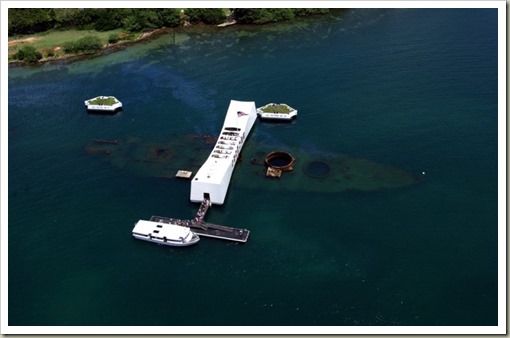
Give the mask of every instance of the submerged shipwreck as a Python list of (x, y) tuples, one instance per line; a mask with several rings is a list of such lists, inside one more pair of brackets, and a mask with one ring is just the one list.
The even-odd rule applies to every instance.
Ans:
[[(368, 159), (353, 157), (345, 154), (315, 151), (307, 151), (299, 147), (283, 147), (272, 149), (252, 138), (246, 142), (259, 112), (254, 103), (231, 100), (223, 126), (218, 136), (190, 134), (186, 135), (169, 135), (168, 142), (155, 143), (135, 137), (128, 137), (123, 140), (92, 139), (85, 148), (87, 153), (101, 158), (120, 168), (129, 170), (138, 175), (165, 178), (191, 179), (189, 199), (193, 202), (201, 203), (195, 218), (190, 220), (184, 220), (158, 216), (152, 216), (149, 221), (140, 220), (132, 230), (134, 238), (165, 245), (176, 246), (185, 246), (196, 244), (201, 236), (217, 238), (245, 243), (248, 238), (250, 230), (233, 228), (205, 222), (204, 218), (208, 209), (214, 204), (223, 205), (235, 167), (235, 186), (246, 188), (285, 191), (328, 193), (336, 193), (346, 191), (370, 191), (400, 188), (413, 185), (423, 181), (425, 177), (390, 165), (375, 162)], [(269, 107), (277, 106), (270, 103)]]
[[(251, 138), (243, 148), (237, 159), (235, 174), (236, 187), (273, 190), (304, 191), (323, 193), (330, 193), (348, 191), (374, 191), (382, 189), (395, 189), (410, 186), (424, 181), (424, 176), (420, 173), (413, 173), (391, 165), (340, 153), (313, 151), (307, 151), (297, 147), (280, 147), (276, 149), (259, 144), (256, 139)], [(87, 153), (120, 168), (130, 171), (137, 175), (164, 178), (175, 178), (177, 172), (184, 169), (196, 173), (209, 156), (218, 138), (208, 135), (189, 134), (185, 135), (172, 135), (166, 143), (156, 143), (133, 136), (110, 143), (93, 139), (84, 147)], [(268, 168), (266, 157), (276, 150), (289, 153), (294, 159), (291, 171), (283, 173), (278, 179), (267, 176)]]

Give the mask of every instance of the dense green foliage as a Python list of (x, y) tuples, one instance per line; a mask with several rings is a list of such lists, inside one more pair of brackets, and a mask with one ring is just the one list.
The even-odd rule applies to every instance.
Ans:
[(20, 49), (13, 57), (15, 59), (27, 62), (36, 62), (42, 58), (42, 54), (36, 50), (33, 46), (24, 46), (20, 48)]
[(36, 8), (32, 9), (14, 9), (10, 8), (8, 11), (8, 31), (9, 35), (20, 34), (29, 34), (42, 31), (49, 29), (53, 26), (51, 17), (48, 9), (40, 9)]
[(296, 9), (288, 8), (261, 8), (257, 9), (243, 8), (237, 8), (233, 9), (233, 16), (239, 23), (248, 24), (262, 24), (272, 22), (288, 21), (298, 16), (307, 16), (317, 14), (324, 14), (329, 12), (329, 9), (325, 8), (300, 8)]
[(120, 39), (118, 35), (116, 34), (111, 34), (108, 38), (108, 43), (112, 44), (118, 42)]
[(131, 12), (122, 21), (122, 27), (128, 31), (135, 32), (162, 27), (164, 26), (169, 27), (173, 27), (178, 26), (180, 22), (179, 13), (177, 9), (131, 9)]
[(185, 14), (187, 15), (188, 19), (191, 23), (195, 23), (202, 22), (206, 24), (217, 24), (221, 23), (225, 21), (226, 17), (224, 10), (220, 8), (190, 8), (185, 10)]
[(157, 28), (165, 26), (170, 27), (178, 26), (180, 22), (179, 9), (142, 9), (120, 8), (102, 8), (96, 9), (92, 8), (76, 9), (24, 9), (10, 8), (8, 14), (8, 32), (9, 36), (20, 34), (30, 34), (43, 31), (50, 29), (62, 29), (73, 28), (102, 31), (111, 30), (121, 28), (131, 31), (140, 31)]
[[(75, 28), (85, 30), (107, 31), (121, 28), (131, 32), (137, 32), (162, 27), (174, 27), (179, 25), (181, 21), (178, 9), (172, 8), (134, 8), (45, 8), (8, 8), (8, 35), (31, 34), (52, 29), (64, 29)], [(261, 8), (257, 9), (241, 8), (232, 9), (232, 18), (243, 24), (262, 24), (271, 22), (286, 21), (298, 16), (305, 16), (326, 13), (330, 11), (325, 8), (300, 8), (296, 9), (286, 8)], [(217, 24), (225, 21), (225, 9), (219, 8), (190, 8), (185, 10), (188, 20), (193, 23), (202, 22), (206, 24)]]
[(101, 49), (102, 45), (100, 39), (95, 36), (86, 36), (78, 40), (71, 42), (65, 42), (63, 45), (64, 52), (69, 53), (93, 53)]

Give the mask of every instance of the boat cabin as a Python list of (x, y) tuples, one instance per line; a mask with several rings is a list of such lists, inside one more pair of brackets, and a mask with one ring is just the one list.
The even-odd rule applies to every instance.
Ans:
[(154, 242), (160, 244), (172, 246), (186, 246), (194, 244), (199, 241), (199, 237), (187, 227), (177, 225), (143, 220), (139, 220), (135, 225), (132, 231), (133, 237), (143, 240)]

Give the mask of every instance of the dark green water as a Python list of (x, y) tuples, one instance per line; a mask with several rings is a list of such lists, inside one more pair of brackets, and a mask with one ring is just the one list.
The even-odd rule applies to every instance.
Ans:
[[(290, 24), (252, 28), (190, 29), (102, 57), (66, 64), (9, 69), (9, 277), (9, 325), (497, 325), (497, 11), (489, 9), (432, 9), (364, 10)], [(216, 134), (220, 130), (230, 99), (255, 101), (258, 106), (271, 102), (286, 102), (300, 111), (297, 123), (282, 125), (256, 123), (248, 142), (281, 148), (296, 147), (304, 151), (335, 152), (390, 164), (413, 173), (426, 172), (426, 182), (404, 188), (359, 192), (326, 193), (242, 188), (243, 176), (234, 177), (224, 207), (213, 206), (206, 221), (251, 229), (249, 241), (243, 245), (205, 238), (190, 248), (168, 248), (135, 240), (130, 236), (134, 222), (154, 215), (191, 218), (198, 206), (189, 202), (189, 182), (151, 177), (113, 164), (84, 151), (91, 138), (120, 139), (135, 136), (150, 142), (165, 142), (179, 134)], [(116, 96), (124, 103), (124, 112), (114, 116), (86, 115), (82, 100), (103, 94)]]

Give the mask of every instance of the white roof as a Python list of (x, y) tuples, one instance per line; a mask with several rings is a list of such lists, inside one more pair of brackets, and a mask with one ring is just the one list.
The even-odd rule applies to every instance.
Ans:
[(247, 126), (247, 122), (249, 115), (254, 115), (256, 118), (256, 109), (255, 102), (251, 101), (241, 101), (231, 100), (225, 119), (224, 124), (222, 129), (226, 127), (236, 127), (241, 129), (241, 133), (244, 132)]
[(139, 220), (131, 232), (143, 235), (147, 235), (152, 234), (152, 236), (158, 237), (178, 240), (180, 237), (185, 238), (189, 234), (191, 230), (189, 228), (172, 224), (162, 223), (143, 220)]
[[(204, 182), (219, 184), (222, 180), (230, 166), (235, 165), (234, 156), (241, 142), (240, 137), (228, 136), (221, 134), (226, 131), (234, 131), (246, 138), (257, 115), (256, 110), (255, 102), (251, 101), (239, 101), (231, 100), (220, 135), (213, 151), (209, 157), (199, 170), (195, 176), (199, 181)], [(235, 128), (239, 130), (229, 130), (224, 128)], [(232, 146), (234, 149), (227, 149)], [(217, 154), (215, 151), (221, 151)], [(222, 139), (223, 136), (227, 138)], [(224, 144), (219, 142), (226, 142)], [(215, 157), (214, 155), (220, 156)]]

